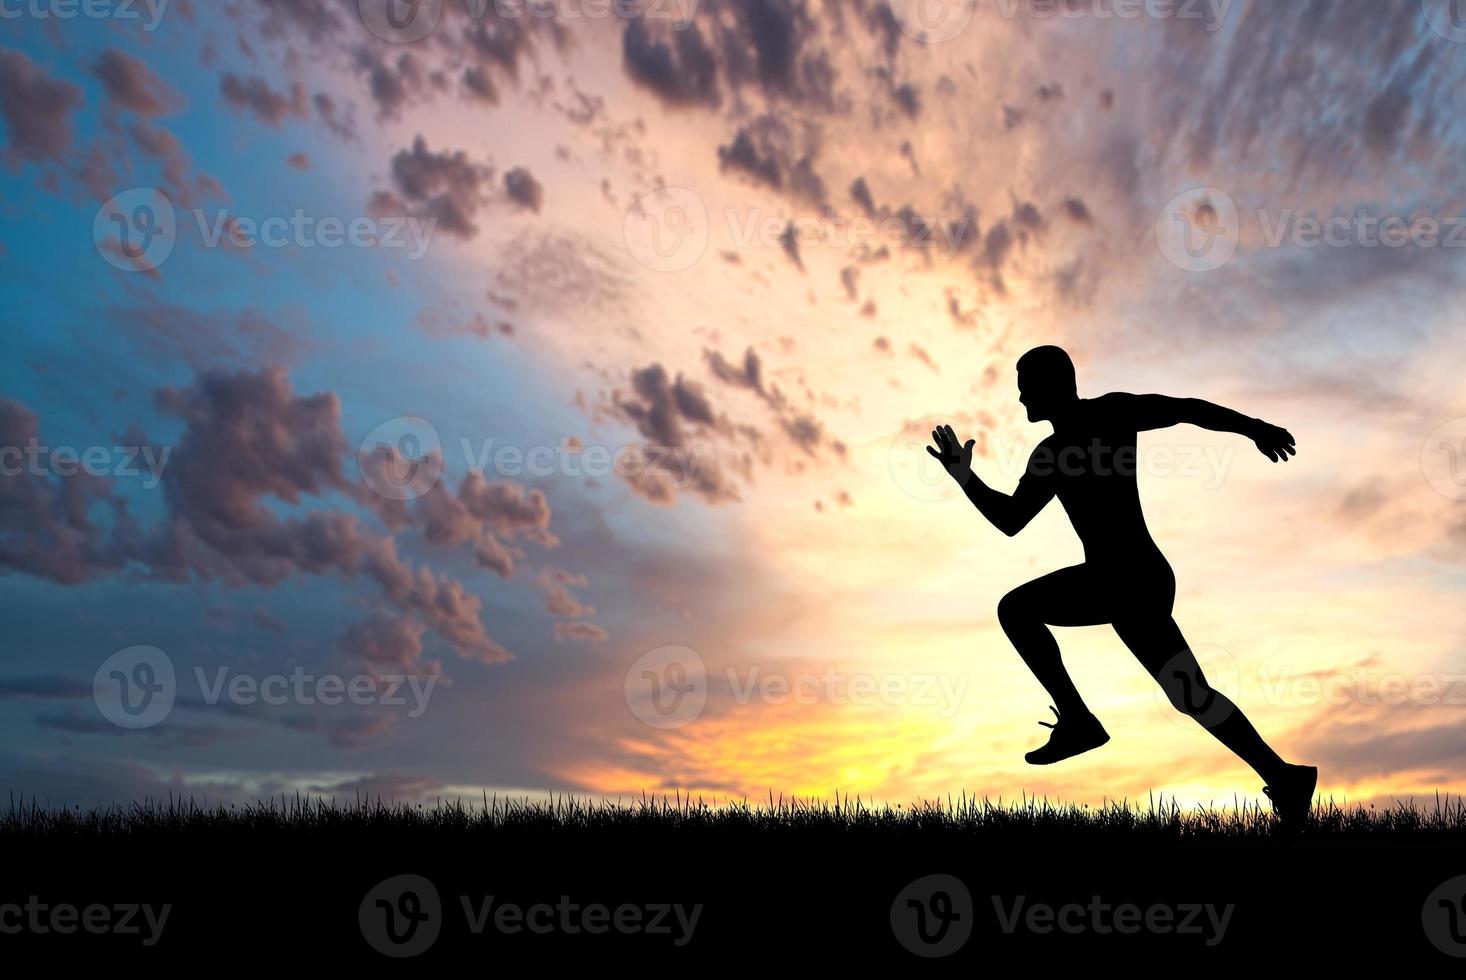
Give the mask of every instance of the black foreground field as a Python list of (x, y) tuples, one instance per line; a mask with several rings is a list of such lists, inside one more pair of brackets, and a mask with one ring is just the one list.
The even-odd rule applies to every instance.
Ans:
[(677, 798), (620, 805), (563, 799), (543, 804), (489, 799), (478, 805), (421, 806), (281, 800), (244, 807), (212, 807), (176, 800), (84, 813), (13, 801), (0, 824), (0, 948), (76, 959), (282, 966), (399, 960), (414, 967), (581, 962), (622, 970), (675, 966), (750, 968), (934, 963), (1021, 966), (1043, 971), (1068, 960), (1206, 971), (1223, 962), (1272, 971), (1282, 965), (1449, 965), (1466, 956), (1466, 804), (1454, 799), (1367, 809), (1320, 806), (1305, 831), (1282, 832), (1265, 809), (1188, 810), (1169, 804), (1078, 806), (961, 800), (879, 809), (854, 801), (710, 806)]

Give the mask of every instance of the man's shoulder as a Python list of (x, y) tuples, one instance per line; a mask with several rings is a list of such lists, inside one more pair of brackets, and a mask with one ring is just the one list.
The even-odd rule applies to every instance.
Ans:
[(1056, 434), (1052, 434), (1039, 442), (1030, 453), (1025, 470), (1025, 476), (1031, 478), (1041, 478), (1052, 475), (1054, 462), (1061, 447), (1061, 442)]
[(1112, 392), (1090, 399), (1083, 400), (1086, 413), (1097, 425), (1127, 423), (1134, 417), (1139, 399), (1138, 395), (1127, 392)]

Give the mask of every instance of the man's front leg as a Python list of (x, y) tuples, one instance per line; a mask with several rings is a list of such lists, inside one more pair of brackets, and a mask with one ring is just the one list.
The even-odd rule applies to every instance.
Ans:
[(1101, 746), (1109, 740), (1109, 736), (1085, 704), (1065, 667), (1056, 641), (1046, 622), (1050, 618), (1067, 622), (1072, 616), (1059, 614), (1059, 610), (1068, 606), (1085, 604), (1084, 576), (1080, 568), (1061, 570), (1019, 588), (1005, 596), (998, 606), (999, 621), (1008, 637), (1050, 696), (1057, 719), (1055, 723), (1039, 722), (1052, 730), (1049, 743), (1025, 756), (1028, 762), (1037, 765), (1048, 765)]

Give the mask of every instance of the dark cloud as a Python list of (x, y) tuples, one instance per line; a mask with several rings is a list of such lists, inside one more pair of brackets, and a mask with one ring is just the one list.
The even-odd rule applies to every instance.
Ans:
[[(368, 532), (354, 514), (330, 508), (330, 497), (357, 502), (380, 514), (389, 527), (420, 526), (428, 542), (477, 540), (481, 551), (499, 546), (499, 538), (555, 545), (544, 495), (507, 482), (489, 484), (476, 474), (467, 475), (455, 497), (439, 487), (418, 501), (417, 511), (393, 513), (376, 494), (347, 478), (343, 464), (350, 448), (340, 428), (340, 405), (334, 393), (297, 396), (281, 368), (252, 372), (204, 371), (190, 387), (160, 389), (155, 398), (157, 409), (185, 424), (168, 457), (150, 445), (151, 458), (167, 460), (160, 473), (167, 517), (149, 530), (139, 526), (101, 480), (84, 475), (36, 477), (26, 469), (0, 482), (0, 566), (71, 585), (127, 566), (152, 578), (175, 582), (220, 580), (227, 585), (276, 585), (296, 575), (331, 575), (349, 581), (364, 578), (377, 584), (388, 607), (442, 636), (460, 656), (492, 663), (510, 659), (510, 653), (488, 636), (480, 616), (481, 600), (458, 582), (399, 558), (395, 538)], [(35, 416), (13, 403), (0, 401), (0, 446), (24, 446), (40, 439)], [(412, 651), (405, 639), (417, 627), (401, 622), (373, 648), (360, 630), (347, 643), (368, 659)], [(101, 507), (110, 513), (109, 529), (92, 514)]]
[(720, 47), (725, 75), (731, 85), (757, 84), (766, 94), (825, 107), (833, 106), (836, 75), (827, 53), (812, 43), (818, 31), (817, 21), (799, 0), (739, 0), (715, 7), (713, 14), (720, 17)]
[(736, 365), (728, 361), (720, 352), (710, 349), (704, 349), (704, 357), (715, 378), (726, 384), (752, 391), (771, 406), (777, 409), (782, 408), (785, 400), (777, 388), (766, 385), (761, 361), (756, 351), (751, 347), (746, 350), (741, 364)]
[(340, 138), (353, 141), (356, 137), (354, 123), (348, 114), (342, 111), (333, 97), (326, 92), (318, 92), (312, 97), (312, 102), (321, 121), (327, 131)]
[(107, 49), (99, 57), (93, 69), (93, 75), (103, 83), (103, 87), (113, 104), (144, 117), (152, 117), (165, 114), (176, 109), (181, 100), (147, 65), (117, 49)]
[(341, 709), (327, 712), (317, 711), (286, 716), (281, 721), (282, 726), (291, 730), (320, 736), (332, 745), (345, 748), (357, 747), (371, 742), (394, 726), (399, 718), (396, 714), (380, 709), (347, 710), (343, 705)]
[(585, 576), (554, 568), (545, 568), (535, 581), (546, 594), (546, 608), (552, 615), (569, 618), (582, 618), (595, 615), (595, 608), (581, 601), (569, 592), (570, 587), (582, 587), (588, 584)]
[[(725, 420), (716, 416), (702, 388), (678, 375), (674, 380), (661, 364), (653, 364), (631, 372), (632, 391), (612, 393), (614, 412), (631, 423), (650, 444), (629, 456), (620, 473), (631, 488), (655, 503), (673, 503), (679, 490), (688, 490), (711, 504), (740, 500), (736, 485), (719, 458), (706, 451), (715, 439), (730, 437), (736, 429)], [(750, 462), (736, 463), (738, 471), (747, 474)]]
[(374, 676), (416, 671), (422, 658), (425, 625), (413, 617), (402, 615), (397, 616), (378, 615), (351, 626), (338, 638), (338, 651), (350, 661), (360, 663)]
[[(333, 393), (297, 397), (282, 369), (273, 368), (257, 373), (204, 372), (190, 389), (162, 389), (155, 398), (158, 409), (185, 422), (186, 428), (163, 481), (173, 511), (203, 539), (232, 554), (234, 538), (281, 526), (279, 518), (262, 503), (266, 497), (297, 505), (303, 497), (350, 489), (341, 462), (350, 448), (340, 430), (340, 403)], [(333, 551), (350, 543), (341, 533), (324, 533), (312, 542), (307, 534), (296, 542), (279, 542), (298, 561), (321, 566), (342, 559)], [(327, 549), (322, 555), (308, 556), (297, 551), (308, 543)], [(266, 581), (275, 578), (263, 565), (258, 570)], [(268, 554), (263, 550), (252, 554), (267, 565)]]
[(48, 466), (55, 472), (38, 474), (22, 455), (26, 446), (44, 445), (36, 416), (17, 402), (0, 399), (0, 448), (5, 474), (0, 480), (0, 569), (22, 572), (67, 585), (78, 584), (121, 567), (124, 563), (123, 548), (93, 512), (102, 509), (121, 521), (127, 520), (125, 506), (113, 497), (108, 483), (78, 467)]
[(818, 132), (806, 126), (798, 133), (778, 117), (766, 115), (738, 129), (731, 144), (718, 147), (719, 167), (725, 172), (741, 173), (751, 178), (754, 182), (788, 194), (793, 198), (822, 207), (828, 198), (825, 183), (813, 167), (820, 148)]
[(549, 548), (559, 543), (550, 531), (551, 511), (544, 494), (538, 490), (526, 490), (522, 485), (506, 481), (489, 482), (479, 473), (471, 472), (462, 479), (456, 494), (449, 492), (440, 482), (416, 501), (414, 519), (429, 543), (440, 545), (473, 544), (480, 564), (508, 577), (514, 570), (513, 561), (520, 554), (503, 543), (523, 538)]
[(629, 76), (673, 105), (696, 105), (717, 106), (720, 101), (715, 57), (695, 21), (682, 29), (669, 31), (670, 39), (653, 38), (651, 27), (643, 17), (629, 21), (623, 36), (623, 63)]
[(369, 801), (381, 800), (400, 803), (429, 802), (436, 800), (447, 787), (429, 776), (384, 774), (366, 776), (339, 783), (319, 784), (309, 787), (308, 792), (347, 802), (358, 799)]
[(417, 137), (411, 150), (401, 150), (392, 158), (391, 171), (396, 193), (380, 191), (371, 199), (374, 213), (404, 212), (418, 217), (435, 221), (438, 229), (464, 239), (474, 238), (478, 230), (474, 215), (489, 201), (494, 175), (493, 167), (473, 161), (462, 151), (432, 152), (422, 137)]
[(779, 238), (779, 242), (784, 252), (801, 272), (805, 271), (799, 247), (798, 230), (794, 223), (790, 222), (785, 227)]
[(489, 72), (481, 66), (473, 65), (464, 69), (461, 79), (464, 90), (471, 98), (489, 105), (498, 105), (500, 98), (498, 88), (494, 83)]
[(866, 14), (865, 23), (873, 35), (877, 37), (887, 58), (894, 57), (904, 32), (890, 5), (883, 0), (872, 5)]
[(394, 63), (387, 61), (375, 50), (359, 49), (356, 58), (356, 68), (366, 76), (369, 95), (377, 107), (379, 117), (385, 119), (398, 118), (405, 106), (429, 93), (429, 76), (421, 61), (411, 52), (400, 53)]
[(170, 357), (179, 359), (196, 371), (219, 367), (256, 368), (262, 364), (290, 364), (307, 348), (308, 323), (289, 320), (282, 322), (249, 308), (237, 313), (208, 312), (172, 303), (158, 302), (142, 306), (119, 306), (108, 309), (109, 321), (143, 353), (151, 357)]
[(288, 93), (275, 91), (263, 77), (242, 77), (229, 72), (221, 77), (220, 92), (226, 103), (235, 109), (249, 113), (270, 126), (278, 126), (288, 118), (306, 118), (308, 114), (306, 94), (300, 83), (293, 83)]
[(715, 378), (725, 384), (750, 391), (758, 395), (776, 415), (780, 430), (785, 433), (796, 448), (807, 455), (813, 455), (822, 445), (834, 449), (838, 455), (844, 455), (844, 446), (837, 441), (826, 439), (823, 426), (813, 416), (790, 407), (784, 394), (776, 387), (766, 382), (762, 363), (755, 350), (748, 348), (741, 364), (733, 364), (717, 351), (705, 348), (704, 357)]
[(676, 447), (685, 445), (687, 426), (704, 429), (716, 426), (710, 406), (700, 387), (678, 375), (674, 381), (662, 365), (653, 364), (631, 372), (632, 393), (617, 403), (622, 413), (634, 423), (640, 433), (658, 446)]
[(224, 191), (215, 180), (206, 174), (194, 174), (192, 158), (179, 140), (171, 131), (140, 121), (129, 127), (128, 131), (139, 151), (144, 155), (159, 160), (162, 170), (162, 186), (173, 202), (185, 207), (192, 206), (200, 197), (209, 195), (222, 196)]
[(921, 113), (921, 102), (919, 90), (913, 83), (903, 83), (892, 87), (891, 92), (892, 99), (901, 110), (911, 119), (916, 119)]
[(837, 74), (828, 52), (818, 44), (819, 17), (809, 12), (803, 0), (708, 0), (699, 6), (692, 22), (659, 32), (643, 18), (631, 19), (622, 38), (623, 66), (629, 77), (654, 92), (671, 105), (717, 107), (723, 92), (754, 88), (770, 99), (779, 99), (827, 111), (836, 109)]
[[(1466, 764), (1466, 721), (1455, 719), (1428, 721), (1419, 717), (1421, 712), (1412, 706), (1413, 722), (1401, 708), (1368, 708), (1358, 705), (1334, 713), (1336, 718), (1312, 723), (1294, 732), (1290, 740), (1294, 752), (1345, 780), (1363, 780), (1422, 770), (1460, 771)], [(1460, 681), (1441, 679), (1440, 690), (1447, 692)]]
[(71, 83), (54, 79), (21, 51), (0, 46), (0, 113), (6, 122), (7, 154), (35, 162), (59, 161), (72, 145), (73, 137), (72, 112), (83, 102), (81, 90)]
[(1077, 224), (1085, 226), (1092, 226), (1094, 222), (1093, 216), (1084, 201), (1078, 198), (1071, 197), (1064, 200), (1062, 205), (1065, 215), (1071, 220)]
[(169, 747), (202, 748), (239, 740), (251, 734), (248, 730), (186, 723), (173, 720), (168, 724), (133, 730), (124, 729), (93, 711), (80, 711), (69, 707), (59, 711), (45, 711), (37, 713), (33, 720), (38, 728), (73, 735), (104, 735), (114, 737), (137, 735)]
[(303, 35), (313, 42), (318, 42), (338, 32), (344, 26), (340, 10), (344, 5), (325, 0), (254, 0), (262, 10), (261, 31), (266, 38), (289, 41)]
[(505, 191), (509, 199), (518, 206), (538, 213), (543, 203), (544, 197), (544, 188), (525, 167), (515, 167), (504, 174)]
[(567, 622), (562, 622), (555, 623), (554, 634), (557, 641), (574, 640), (593, 642), (604, 642), (610, 638), (609, 632), (597, 624), (583, 621)]
[(85, 680), (57, 675), (40, 675), (38, 676), (6, 677), (0, 678), (0, 698), (21, 698), (51, 700), (81, 700), (93, 697), (92, 685)]

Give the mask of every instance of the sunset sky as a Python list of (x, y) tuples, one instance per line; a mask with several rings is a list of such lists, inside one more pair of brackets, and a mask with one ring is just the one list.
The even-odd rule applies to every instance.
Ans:
[[(1056, 631), (1075, 680), (1114, 738), (1103, 750), (1046, 770), (1025, 766), (1050, 703), (998, 629), (994, 606), (1009, 588), (1083, 557), (1057, 504), (1012, 540), (985, 524), (922, 451), (937, 421), (979, 441), (975, 471), (1006, 492), (1049, 427), (1024, 421), (1012, 365), (1031, 346), (1060, 343), (1074, 356), (1084, 397), (1119, 390), (1204, 398), (1289, 428), (1300, 455), (1274, 466), (1242, 438), (1183, 427), (1143, 435), (1141, 491), (1152, 532), (1178, 573), (1176, 618), (1210, 675), (1288, 759), (1321, 767), (1320, 792), (1356, 802), (1466, 791), (1466, 264), (1466, 25), (1445, 1), (688, 0), (418, 3), (391, 28), (383, 0), (249, 0), (71, 4), (28, 0), (0, 6), (0, 574), (0, 789), (81, 806), (173, 792), (234, 801), (280, 792), (407, 799), (550, 791), (623, 798), (677, 790), (711, 798), (849, 794), (896, 802), (958, 794), (1090, 801), (1175, 794), (1184, 805), (1259, 797), (1260, 780), (1169, 704), (1108, 627)], [(161, 651), (177, 676), (166, 718), (132, 729), (111, 721), (94, 684), (110, 656), (138, 645)], [(261, 682), (296, 672), (397, 686), (404, 704), (261, 703), (200, 689), (199, 676)], [(649, 711), (649, 679), (692, 688), (672, 715)]]

